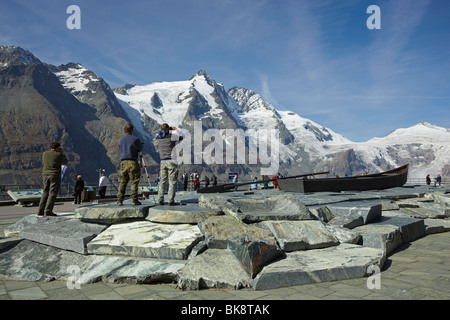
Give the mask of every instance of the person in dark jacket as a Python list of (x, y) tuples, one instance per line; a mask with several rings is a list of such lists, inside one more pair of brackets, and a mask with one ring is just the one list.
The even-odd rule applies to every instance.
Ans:
[(75, 195), (75, 199), (74, 204), (81, 204), (81, 195), (84, 189), (84, 182), (81, 175), (78, 175), (77, 178), (75, 185), (74, 191)]
[(210, 178), (209, 180), (208, 176), (205, 176), (205, 177), (202, 181), (206, 182), (205, 183), (205, 188), (209, 186), (210, 182)]
[(133, 201), (133, 205), (141, 205), (141, 203), (138, 199), (138, 187), (141, 175), (141, 169), (138, 160), (139, 154), (142, 150), (142, 145), (138, 137), (134, 136), (134, 126), (128, 123), (124, 128), (125, 135), (119, 140), (120, 158), (119, 184), (119, 188), (117, 196), (118, 200), (116, 205), (122, 206), (128, 181), (131, 181), (131, 198)]
[(439, 173), (435, 179), (434, 185), (436, 186), (438, 184), (440, 187), (441, 185), (442, 179), (440, 175)]
[(178, 177), (178, 168), (175, 160), (172, 155), (172, 152), (177, 142), (184, 140), (177, 128), (166, 123), (165, 123), (161, 125), (161, 130), (156, 138), (156, 140), (161, 161), (160, 164), (160, 176), (161, 180), (158, 189), (158, 200), (160, 205), (164, 205), (164, 195), (167, 184), (169, 185), (168, 194), (169, 205), (175, 205), (176, 182)]
[(53, 208), (60, 188), (61, 180), (61, 166), (68, 164), (68, 159), (62, 152), (61, 146), (59, 142), (52, 142), (50, 146), (50, 150), (44, 152), (42, 157), (43, 167), (43, 193), (41, 197), (38, 210), (37, 215), (42, 216), (57, 216), (53, 212)]
[(184, 189), (184, 191), (187, 191), (188, 184), (189, 178), (188, 174), (184, 171), (183, 170), (182, 178)]

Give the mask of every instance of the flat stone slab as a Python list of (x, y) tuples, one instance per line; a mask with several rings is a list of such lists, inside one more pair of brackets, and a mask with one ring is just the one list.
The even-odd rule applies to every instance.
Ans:
[(33, 214), (24, 217), (15, 223), (9, 226), (4, 229), (4, 233), (5, 237), (16, 237), (19, 235), (20, 231), (27, 227), (34, 225), (38, 223), (42, 223), (51, 221), (52, 222), (57, 222), (66, 221), (71, 218), (63, 216), (54, 217), (38, 216)]
[(89, 205), (76, 208), (74, 217), (86, 222), (91, 222), (104, 224), (108, 224), (108, 225), (128, 220), (139, 219), (143, 219), (147, 216), (149, 207), (154, 206), (153, 202), (143, 201), (143, 204), (138, 206), (127, 205), (125, 201), (123, 206), (119, 206), (115, 203), (105, 203)]
[(337, 216), (326, 206), (316, 206), (310, 208), (311, 213), (318, 218), (327, 223)]
[(397, 248), (402, 245), (402, 237), (400, 227), (392, 225), (376, 224), (370, 224), (368, 225), (361, 226), (351, 230), (361, 234), (361, 239), (360, 243), (364, 246), (380, 249), (384, 251), (387, 255)]
[(92, 283), (100, 281), (111, 283), (144, 284), (153, 283), (167, 283), (176, 282), (177, 278), (177, 271), (186, 265), (186, 260), (140, 259), (132, 259), (121, 257), (95, 256), (90, 265), (80, 273), (80, 284)]
[(402, 214), (413, 218), (424, 219), (444, 219), (449, 216), (448, 215), (445, 208), (430, 204), (426, 205), (427, 204), (424, 204), (420, 206), (422, 207), (417, 207), (401, 208), (398, 212)]
[(310, 220), (314, 218), (311, 213), (304, 203), (300, 201), (297, 197), (291, 194), (283, 194), (263, 199), (241, 198), (228, 198), (220, 196), (201, 196), (199, 199), (199, 205), (204, 207), (217, 209), (222, 211), (227, 215), (231, 216), (239, 220), (249, 223), (270, 220)]
[(350, 229), (336, 225), (326, 224), (325, 226), (329, 232), (333, 234), (338, 240), (340, 243), (357, 244), (358, 244), (361, 238), (361, 234), (353, 229), (354, 230)]
[(350, 229), (360, 226), (364, 224), (364, 218), (361, 216), (357, 214), (352, 214), (354, 215), (343, 216), (337, 215), (328, 222), (327, 225), (333, 225), (342, 227)]
[(253, 281), (253, 288), (256, 290), (265, 290), (306, 284), (331, 281), (361, 278), (367, 275), (367, 268), (372, 265), (377, 265), (381, 269), (385, 260), (385, 256), (383, 250), (365, 247), (349, 244), (342, 244), (338, 246), (322, 249), (292, 252), (287, 254), (286, 258), (272, 263), (263, 268)]
[(187, 259), (192, 248), (204, 238), (197, 226), (182, 224), (173, 225), (163, 224), (159, 224), (148, 221), (138, 221), (136, 222), (126, 223), (113, 225), (93, 239), (87, 246), (89, 254), (108, 255), (116, 255), (134, 257), (169, 259), (178, 259), (182, 260)]
[(375, 221), (380, 220), (382, 211), (381, 201), (351, 201), (347, 202), (344, 202), (326, 205), (334, 214), (342, 216), (351, 216), (358, 215), (363, 217), (363, 223), (366, 224), (371, 223)]
[(22, 240), (21, 242), (4, 252), (0, 253), (0, 276), (17, 280), (37, 281), (46, 282), (57, 280), (67, 280), (71, 275), (68, 271), (69, 267), (74, 266), (78, 267), (81, 271), (87, 268), (94, 260), (94, 256), (79, 254), (75, 252), (63, 250), (53, 247), (26, 240)]
[(174, 282), (177, 278), (177, 271), (185, 265), (186, 261), (174, 260), (129, 259), (122, 257), (115, 257), (88, 255), (83, 255), (73, 252), (51, 247), (27, 240), (23, 240), (14, 247), (0, 254), (0, 275), (9, 279), (46, 282), (56, 280), (65, 280), (74, 276), (73, 272), (74, 268), (79, 271), (78, 284), (92, 283), (100, 281), (114, 283), (126, 283), (133, 284)]
[(433, 199), (436, 204), (439, 204), (446, 208), (450, 208), (450, 194), (448, 194), (441, 192), (435, 192), (427, 194), (424, 196)]
[(402, 243), (407, 243), (419, 239), (425, 235), (425, 227), (423, 219), (417, 219), (409, 217), (400, 216), (397, 214), (389, 212), (383, 213), (382, 219), (378, 222), (372, 224), (375, 225), (392, 225), (399, 228), (401, 233)]
[(182, 290), (196, 290), (212, 288), (223, 289), (240, 289), (252, 286), (252, 280), (249, 274), (243, 269), (238, 261), (234, 257), (230, 251), (218, 249), (208, 249), (203, 253), (188, 261), (186, 265), (179, 270), (177, 284), (178, 288)]
[(246, 241), (257, 241), (266, 243), (275, 246), (277, 246), (276, 240), (273, 234), (269, 230), (246, 224), (230, 216), (214, 216), (216, 217), (211, 217), (206, 220), (201, 222), (198, 226), (205, 238), (208, 248), (222, 249), (226, 249), (230, 240), (237, 241), (241, 239), (246, 239)]
[(191, 203), (183, 205), (170, 206), (166, 205), (162, 206), (155, 206), (148, 209), (148, 214), (146, 220), (153, 222), (163, 223), (178, 224), (196, 224), (212, 216), (219, 215), (223, 215), (223, 212), (221, 210), (201, 207), (197, 204)]
[(282, 250), (287, 252), (301, 250), (305, 250), (325, 248), (331, 246), (339, 245), (339, 240), (329, 231), (320, 220), (310, 220), (308, 221), (265, 221), (260, 224), (265, 226), (270, 230), (277, 240)]
[(295, 196), (308, 207), (319, 206), (324, 206), (330, 204), (342, 202), (350, 200), (350, 197), (347, 195), (342, 193), (326, 192), (320, 192), (322, 193), (302, 194), (298, 193), (294, 193)]
[(377, 191), (381, 198), (383, 199), (398, 200), (411, 198), (422, 197), (425, 193), (429, 191), (429, 187), (425, 186), (412, 187), (404, 186), (403, 187), (399, 187), (382, 190)]
[(87, 254), (86, 244), (104, 230), (107, 226), (82, 222), (78, 219), (62, 217), (37, 217), (37, 220), (21, 229), (19, 233), (19, 237), (25, 239), (62, 249), (76, 252), (82, 254)]
[(227, 248), (239, 262), (244, 270), (253, 278), (260, 272), (265, 265), (278, 258), (284, 255), (284, 252), (279, 248), (277, 244), (270, 244), (260, 241), (250, 240), (245, 238), (228, 241), (228, 245)]
[(436, 219), (424, 219), (425, 228), (425, 232), (427, 235), (430, 234), (445, 232), (450, 231), (450, 220)]

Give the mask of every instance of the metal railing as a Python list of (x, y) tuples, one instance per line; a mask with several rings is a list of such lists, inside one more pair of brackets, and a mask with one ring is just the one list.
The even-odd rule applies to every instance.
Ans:
[[(9, 190), (13, 191), (26, 190), (37, 190), (42, 189), (42, 185), (31, 185), (12, 184), (8, 185), (0, 185), (0, 201), (13, 201), (7, 192)], [(74, 183), (63, 182), (60, 189), (59, 196), (61, 198), (73, 198), (74, 188)], [(105, 195), (108, 197), (113, 197), (117, 196), (118, 190), (118, 181), (113, 182), (109, 179)], [(421, 178), (412, 177), (407, 180), (406, 184), (411, 185), (426, 185), (426, 178)], [(85, 182), (85, 187), (95, 187), (98, 194), (98, 183), (93, 183)], [(177, 181), (177, 191), (183, 191), (184, 187), (182, 181)], [(231, 183), (232, 180), (218, 179), (218, 184)], [(189, 181), (187, 191), (193, 191), (194, 187), (192, 181)], [(450, 185), (450, 179), (443, 179), (440, 185)], [(140, 186), (148, 186), (146, 179), (141, 179)], [(131, 194), (131, 189), (130, 184), (127, 184), (126, 194)], [(205, 182), (200, 181), (201, 187), (205, 187)], [(435, 181), (433, 177), (430, 185), (434, 185)], [(152, 182), (153, 187), (157, 185), (157, 182)], [(244, 179), (239, 182), (248, 182)]]
[[(426, 185), (426, 178), (417, 178), (411, 177), (413, 178), (408, 178), (407, 182), (406, 182), (407, 184), (420, 185)], [(450, 184), (450, 180), (448, 179), (442, 179), (441, 184), (442, 185), (446, 185)], [(431, 178), (431, 185), (435, 185), (435, 179), (433, 178)]]

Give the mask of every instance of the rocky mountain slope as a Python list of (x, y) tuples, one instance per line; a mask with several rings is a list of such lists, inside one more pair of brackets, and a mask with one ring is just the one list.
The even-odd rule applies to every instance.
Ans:
[[(78, 80), (66, 75), (80, 67), (72, 64), (56, 67), (43, 63), (29, 52), (17, 47), (7, 47), (1, 46), (0, 52), (0, 180), (2, 185), (13, 184), (41, 184), (41, 173), (42, 169), (41, 156), (52, 141), (60, 141), (70, 163), (69, 180), (73, 180), (77, 174), (82, 174), (87, 181), (96, 181), (98, 177), (97, 169), (104, 168), (110, 172), (115, 171), (118, 163), (117, 139), (123, 134), (122, 128), (129, 121), (106, 83), (88, 71), (78, 72)], [(80, 90), (80, 85), (87, 76), (86, 85), (91, 90)], [(74, 87), (72, 88), (66, 83), (70, 77)]]

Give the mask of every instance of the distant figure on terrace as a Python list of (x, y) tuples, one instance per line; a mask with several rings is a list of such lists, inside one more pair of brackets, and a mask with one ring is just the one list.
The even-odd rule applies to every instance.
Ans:
[(435, 187), (438, 183), (439, 186), (441, 186), (441, 183), (442, 179), (440, 175), (439, 173), (435, 179)]
[(431, 184), (431, 179), (429, 173), (426, 177), (426, 184), (429, 185)]

